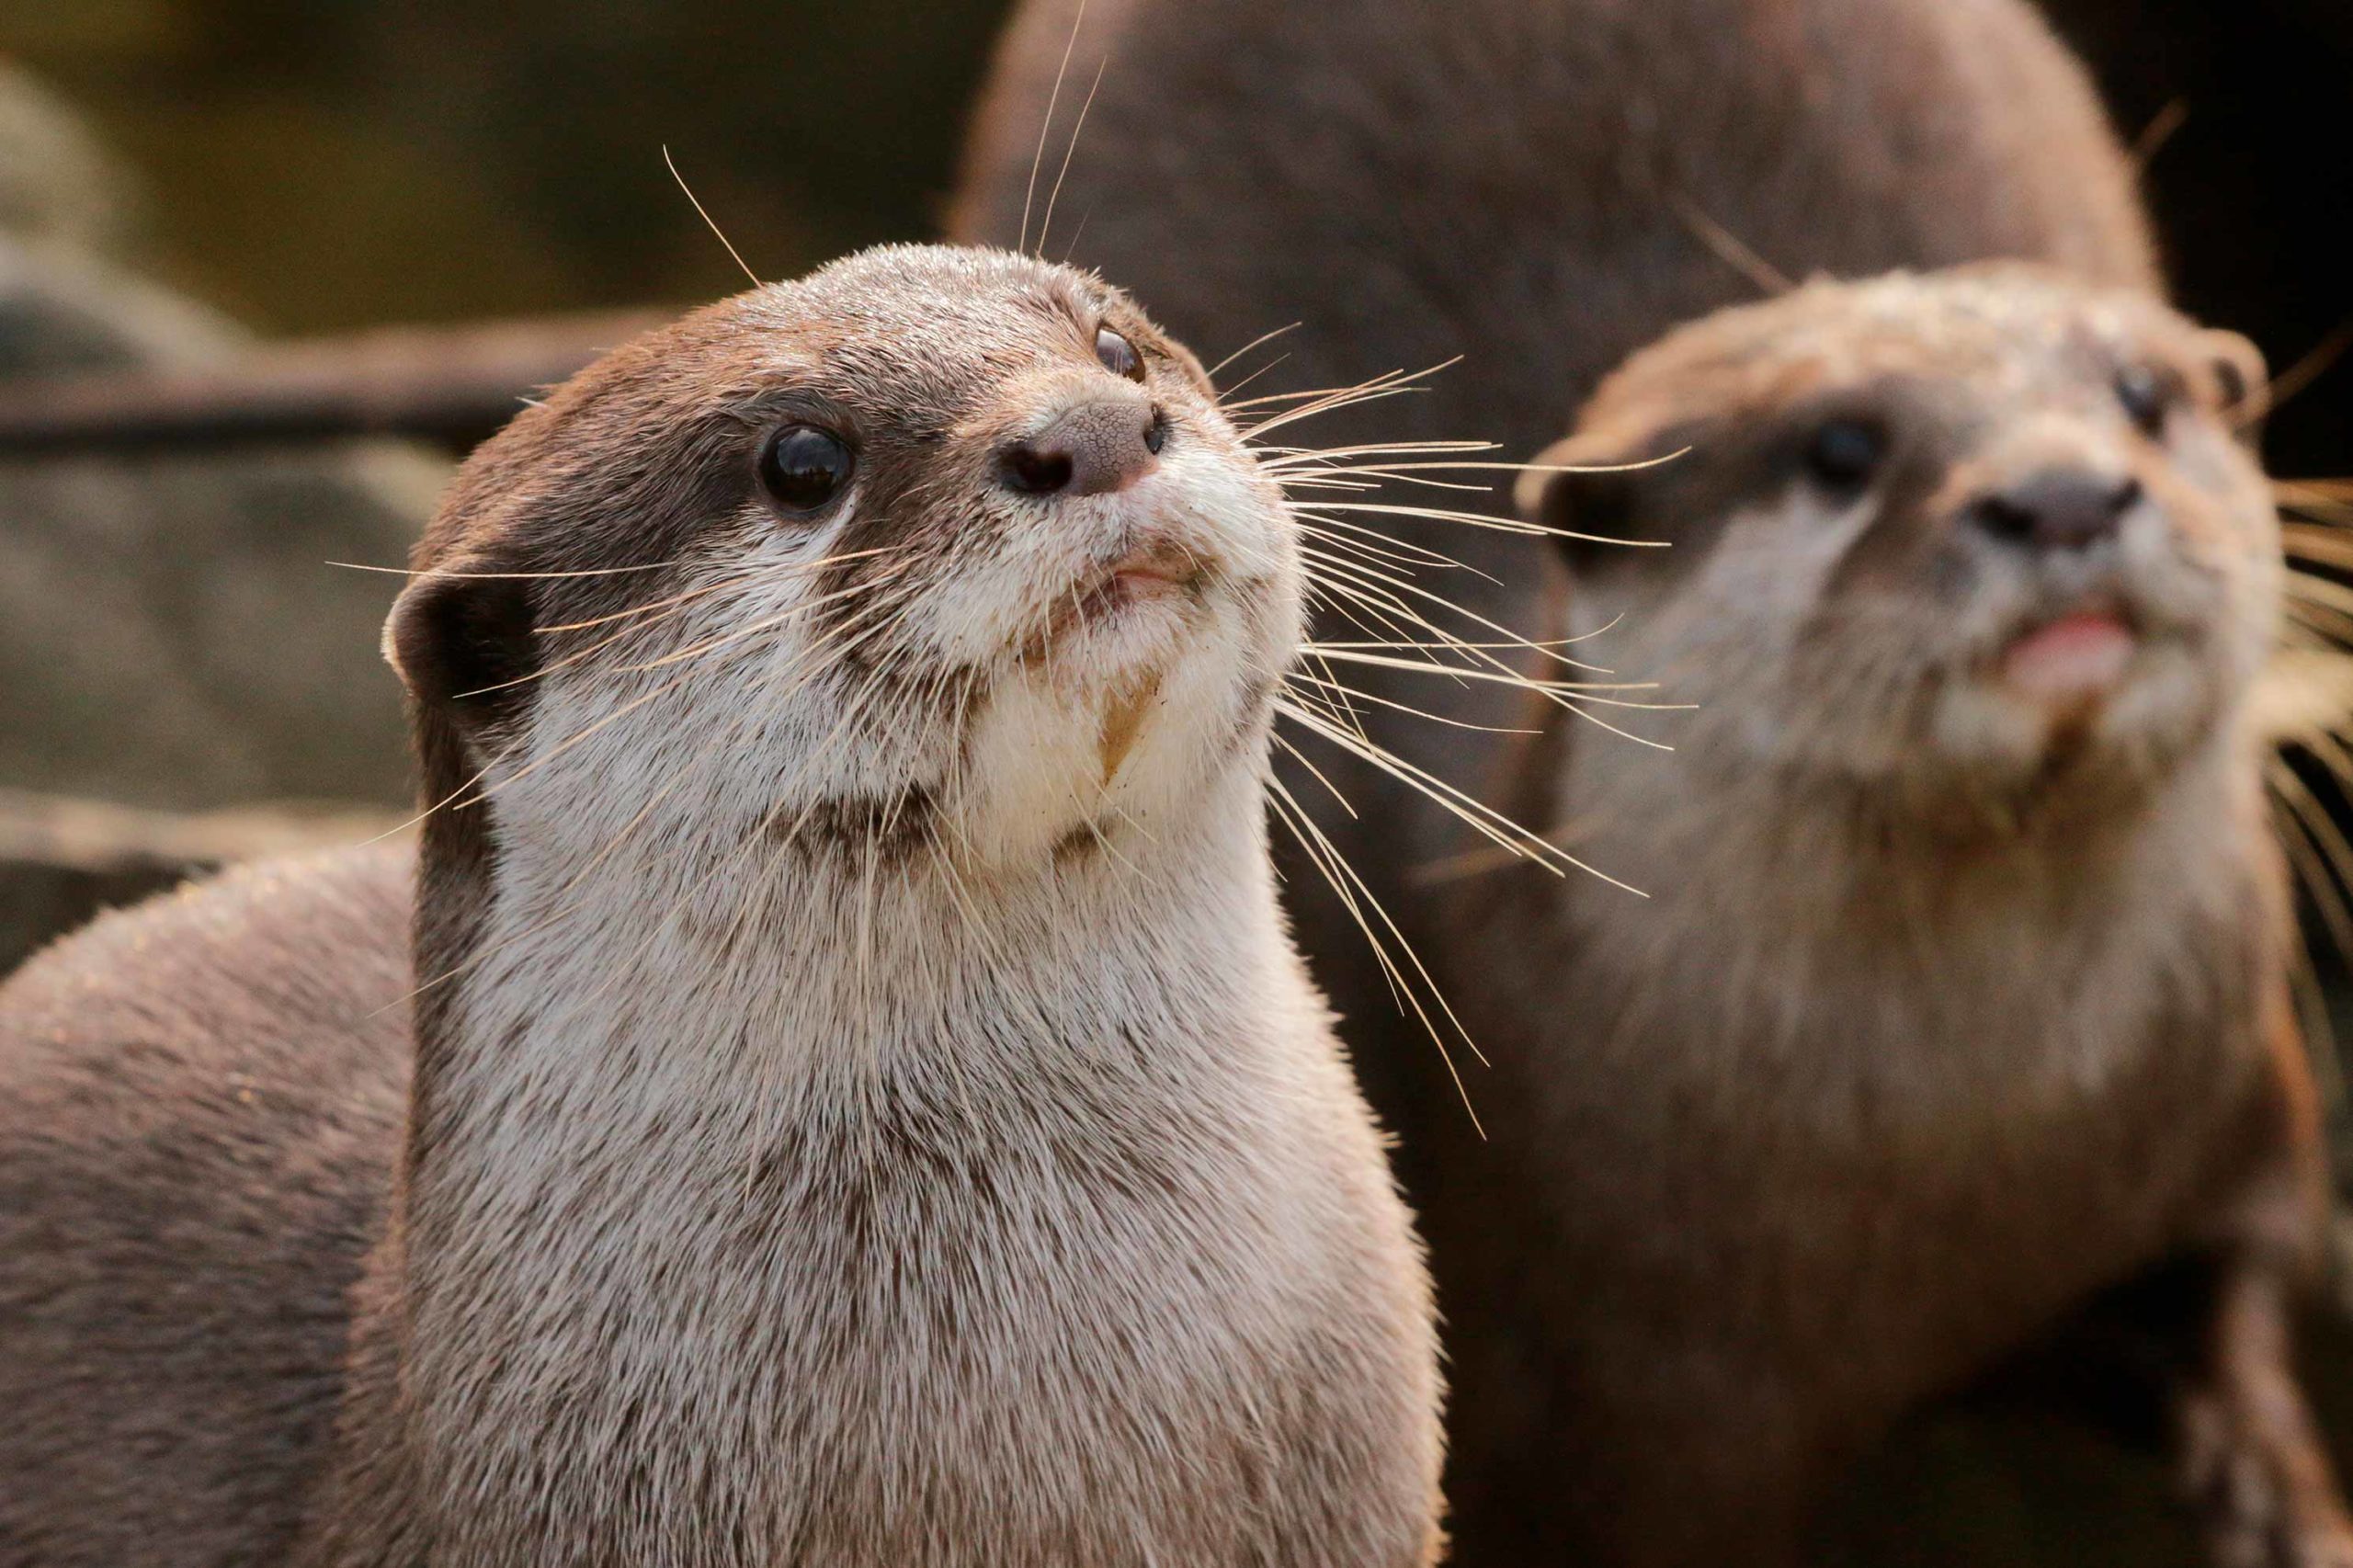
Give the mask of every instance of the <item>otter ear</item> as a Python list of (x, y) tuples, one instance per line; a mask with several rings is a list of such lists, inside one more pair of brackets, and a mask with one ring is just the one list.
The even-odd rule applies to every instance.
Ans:
[(539, 667), (535, 611), (528, 583), (515, 578), (451, 573), (421, 574), (397, 597), (383, 633), (383, 653), (417, 703), (446, 714), (466, 731), (476, 731), (513, 715), (527, 701), (528, 681)]
[(2270, 403), (2268, 369), (2264, 354), (2253, 341), (2239, 333), (2210, 328), (2200, 333), (2200, 347), (2204, 352), (2221, 400), (2224, 415), (2251, 440)]
[(1614, 540), (1628, 537), (1633, 516), (1639, 471), (1630, 471), (1597, 455), (1594, 444), (1574, 436), (1549, 446), (1520, 476), (1514, 494), (1521, 518), (1552, 530), (1553, 541), (1573, 569), (1586, 567)]

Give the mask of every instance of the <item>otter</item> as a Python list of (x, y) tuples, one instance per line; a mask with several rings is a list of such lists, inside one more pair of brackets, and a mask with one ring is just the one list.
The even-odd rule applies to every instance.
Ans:
[[(1609, 377), (1547, 465), (1622, 464), (1688, 449), (1689, 459), (1604, 474), (1530, 472), (1519, 483), (1529, 514), (1563, 531), (1667, 539), (1665, 551), (1572, 542), (1571, 636), (1621, 619), (1614, 655), (1699, 704), (1674, 730), (1675, 757), (1589, 742), (1550, 722), (1509, 768), (1508, 801), (1654, 896), (1631, 902), (1589, 883), (1536, 887), (1505, 869), (1441, 884), (1440, 969), (1488, 976), (1459, 1002), (1527, 1136), (1503, 1158), (1449, 1138), (1446, 1181), (1423, 1197), (1444, 1255), (1457, 1383), (1483, 1414), (1458, 1428), (1460, 1505), (1493, 1559), (1643, 1562), (1792, 1559), (1816, 1506), (1896, 1419), (2082, 1317), (2159, 1358), (2188, 1476), (2219, 1563), (2353, 1562), (2353, 1535), (2289, 1357), (2290, 1307), (2317, 1261), (2327, 1199), (2315, 1094), (2287, 990), (2293, 931), (2246, 696), (2274, 643), (2282, 565), (2268, 483), (2233, 426), (2262, 376), (2245, 339), (2192, 326), (2148, 297), (1998, 264), (1806, 288), (1677, 329)], [(1519, 1205), (1508, 1233), (1480, 1221), (1506, 1189)]]
[[(1866, 675), (1654, 732), (1693, 755), (1662, 759), (1586, 725), (1515, 755), (1513, 695), (1400, 673), (1375, 689), (1449, 721), (1442, 728), (1390, 708), (1366, 717), (1382, 742), (1425, 767), (1494, 779), (1487, 797), (1580, 834), (1581, 768), (1646, 790), (1650, 819), (1573, 846), (1596, 866), (1715, 922), (1694, 944), (1660, 910), (1593, 885), (1513, 887), (1466, 857), (1451, 826), (1373, 769), (1334, 769), (1355, 817), (1329, 824), (1498, 1065), (1472, 1078), (1472, 1130), (1427, 1041), (1393, 1023), (1347, 916), (1302, 878), (1287, 884), (1316, 971), (1375, 1104), (1400, 1131), (1400, 1170), (1425, 1219), (1454, 1366), (1449, 1471), (1457, 1562), (1779, 1560), (1848, 1456), (1897, 1414), (1956, 1384), (2099, 1295), (2101, 1316), (2160, 1319), (2203, 1393), (2182, 1403), (2223, 1561), (2329, 1561), (2342, 1545), (2333, 1482), (2306, 1426), (2279, 1339), (2317, 1163), (2304, 1062), (2281, 1003), (2287, 963), (2274, 849), (2247, 814), (2251, 756), (2234, 671), (2203, 685), (2097, 606), (2060, 617), (2018, 673), (2082, 716), (2053, 735), (2051, 798), (2005, 830)], [(1793, 335), (1779, 358), (1759, 349), (1752, 385), (1692, 358), (1688, 386), (1664, 373), (1633, 380), (1594, 419), (1623, 424), (1638, 405), (1655, 457), (1694, 449), (1620, 492), (1672, 520), (1676, 548), (1603, 574), (1657, 585), (1717, 570), (1770, 444), (1834, 385), (1804, 348), (1823, 330), (1866, 362), (1874, 332), (1971, 462), (2055, 421), (2055, 463), (2124, 462), (2100, 399), (2120, 341), (2143, 342), (2155, 387), (2137, 401), (2193, 437), (2180, 451), (2145, 433), (2130, 457), (2151, 497), (2118, 534), (2143, 554), (2245, 544), (2229, 602), (2203, 613), (2217, 644), (2259, 642), (2277, 571), (2246, 460), (2224, 455), (2224, 379), (2256, 361), (2145, 302), (2161, 292), (2129, 165), (2078, 66), (2016, 0), (1477, 0), (1449, 6), (1039, 0), (1020, 11), (974, 128), (957, 231), (969, 239), (1045, 228), (1026, 192), (1040, 149), (1072, 256), (1137, 279), (1194, 341), (1239, 344), (1292, 322), (1286, 376), (1342, 385), (1392, 366), (1464, 359), (1419, 399), (1353, 411), (1341, 438), (1367, 445), (1441, 431), (1494, 438), (1500, 457), (1535, 459), (1571, 422), (1608, 371), (1685, 324), (1785, 291), (1789, 280), (2040, 263), (2095, 289), (1954, 278), (1796, 303), (1723, 328)], [(1701, 695), (1790, 669), (1811, 600), (1734, 606), (1672, 672), (1641, 651), (1673, 651), (1631, 622), (1627, 657), (1561, 553), (1505, 537), (1445, 542), (1402, 506), (1380, 525), (1400, 548), (1445, 548), (1471, 568), (1456, 586), (1504, 625), (1551, 618), (1589, 640), (1566, 650), (1630, 676), (1682, 675)], [(1950, 902), (1861, 829), (1837, 838), (1808, 825), (1832, 810), (1814, 784), (1722, 770), (1705, 737), (1754, 732), (1835, 777), (1837, 745), (1881, 756), (1879, 815), (1904, 839), (1955, 845), (1947, 870), (1970, 884)], [(2271, 1243), (2241, 1226), (2200, 1256), (2181, 1226), (2225, 1203), (2233, 1175), (2160, 1169), (2169, 1140), (2275, 1169)], [(1725, 953), (1788, 953), (1818, 937), (1833, 910), (1877, 887), (1904, 896), (1808, 969), (1711, 969)], [(1955, 698), (1949, 742), (1985, 750), (2038, 744), (2017, 714)], [(1905, 1030), (1961, 1011), (2001, 1039), (1999, 1053), (1942, 1059)], [(2000, 613), (1992, 592), (1915, 594), (1913, 635), (1960, 637), (1963, 613)], [(2142, 984), (2150, 1016), (2076, 1017), (2062, 982)], [(1859, 548), (1854, 573), (1886, 574), (1924, 552), (1926, 522)], [(2202, 872), (2162, 864), (2198, 809), (2153, 804), (2206, 790)], [(2107, 694), (2075, 687), (2110, 672), (2139, 726), (2092, 746)], [(1961, 329), (1973, 309), (2041, 320), (2048, 345)], [(1702, 874), (1722, 858), (1787, 850), (1789, 880)], [(1067, 95), (1054, 135), (1040, 137), (1065, 49), (1100, 90)], [(1782, 591), (1834, 544), (1785, 564), (1760, 551), (1759, 594)], [(1715, 991), (1770, 1013), (1719, 1030)], [(1654, 939), (1643, 987), (1608, 966)], [(1614, 507), (1578, 506), (1575, 532), (1610, 534)], [(2142, 749), (2142, 771), (2095, 765), (2104, 746)], [(2115, 1276), (2179, 1253), (2143, 1290)], [(1923, 971), (1950, 921), (1954, 968)]]
[(0, 996), (0, 1551), (9, 1563), (390, 1563), (1426, 1564), (1438, 1551), (1438, 1382), (1427, 1279), (1379, 1138), (1279, 916), (1261, 812), (1269, 715), (1299, 637), (1303, 575), (1290, 517), (1187, 351), (1094, 277), (1006, 254), (894, 245), (709, 307), (614, 352), (524, 413), (464, 466), (418, 550), (385, 639), (410, 695), (426, 802), (421, 844), (267, 867), (104, 922), (34, 960)]

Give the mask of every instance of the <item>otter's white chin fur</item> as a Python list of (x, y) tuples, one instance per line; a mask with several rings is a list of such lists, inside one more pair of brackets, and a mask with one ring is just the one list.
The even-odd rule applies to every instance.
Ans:
[(1265, 696), (1297, 646), (1301, 612), (1281, 517), (1265, 491), (1227, 481), (1232, 466), (1178, 462), (1102, 506), (1101, 531), (1117, 545), (1086, 553), (1070, 547), (1065, 528), (1031, 562), (1052, 589), (1029, 585), (1029, 632), (1014, 639), (974, 727), (956, 810), (967, 851), (999, 864), (1035, 859), (1074, 834), (1122, 826), (1148, 835), (1175, 814), (1196, 810), (1219, 773), (1255, 768), (1264, 749)]

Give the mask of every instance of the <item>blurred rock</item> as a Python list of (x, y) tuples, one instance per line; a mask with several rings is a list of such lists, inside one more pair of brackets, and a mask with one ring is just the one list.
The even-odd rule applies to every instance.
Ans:
[[(397, 686), (377, 654), (378, 629), (398, 579), (330, 562), (400, 566), (449, 470), (443, 460), (381, 441), (210, 454), (195, 450), (16, 460), (0, 464), (0, 784), (191, 810), (256, 798), (308, 797), (399, 801), (409, 789)], [(0, 379), (143, 365), (188, 367), (234, 355), (248, 339), (227, 322), (121, 271), (87, 247), (94, 229), (28, 165), (74, 140), (23, 130), (56, 117), (14, 77), (0, 74), (0, 223), (22, 216), (30, 232), (0, 233)]]
[(125, 217), (127, 181), (63, 102), (21, 69), (0, 57), (0, 232), (34, 243), (70, 244), (95, 249), (118, 240)]

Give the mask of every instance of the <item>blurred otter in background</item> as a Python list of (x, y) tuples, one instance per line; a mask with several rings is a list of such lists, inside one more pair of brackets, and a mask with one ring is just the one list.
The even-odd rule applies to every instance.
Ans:
[[(1529, 502), (1577, 532), (1670, 538), (1676, 550), (1581, 556), (1571, 574), (1505, 535), (1464, 547), (1403, 512), (1378, 519), (1398, 549), (1452, 554), (1449, 592), (1499, 624), (1595, 634), (1625, 608), (1628, 631), (1568, 651), (1712, 702), (1665, 758), (1556, 715), (1523, 756), (1464, 725), (1521, 722), (1501, 687), (1397, 675), (1371, 690), (1453, 722), (1368, 708), (1365, 726), (1417, 765), (1482, 754), (1509, 803), (1563, 823), (1579, 854), (1659, 893), (1656, 903), (1480, 868), (1436, 815), (1370, 768), (1326, 770), (1362, 816), (1326, 818), (1498, 1064), (1471, 1087), (1486, 1135), (1473, 1135), (1427, 1040), (1400, 1021), (1347, 913), (1293, 877), (1292, 904), (1427, 1221), (1454, 1360), (1457, 1561), (1658, 1563), (1791, 1561), (1817, 1502), (1904, 1411), (1963, 1383), (2109, 1290), (2168, 1381), (2213, 1553), (2225, 1563), (2340, 1563), (2353, 1544), (2287, 1363), (2283, 1294), (2316, 1241), (2319, 1148), (2307, 1068), (2286, 1008), (2285, 892), (2266, 830), (2244, 696), (2277, 619), (2278, 543), (2259, 472), (2229, 437), (2261, 372), (2249, 348), (2167, 313), (2131, 171), (2075, 62), (2015, 0), (1494, 0), (1447, 7), (1097, 0), (1073, 39), (1075, 0), (1042, 0), (1017, 18), (979, 121), (957, 220), (962, 236), (1070, 253), (1131, 281), (1196, 342), (1237, 345), (1293, 322), (1286, 379), (1334, 385), (1461, 355), (1405, 417), (1352, 409), (1318, 435), (1336, 443), (1468, 432), (1525, 460), (1560, 434), (1615, 364), (1688, 322), (1611, 383), (1568, 454), (1682, 459), (1618, 485), (1529, 483)], [(2052, 268), (1814, 288), (1710, 321), (1809, 273), (1853, 278), (1998, 259)], [(1054, 134), (1040, 136), (1065, 51), (1075, 62)], [(1085, 136), (1059, 172), (1079, 103)]]

